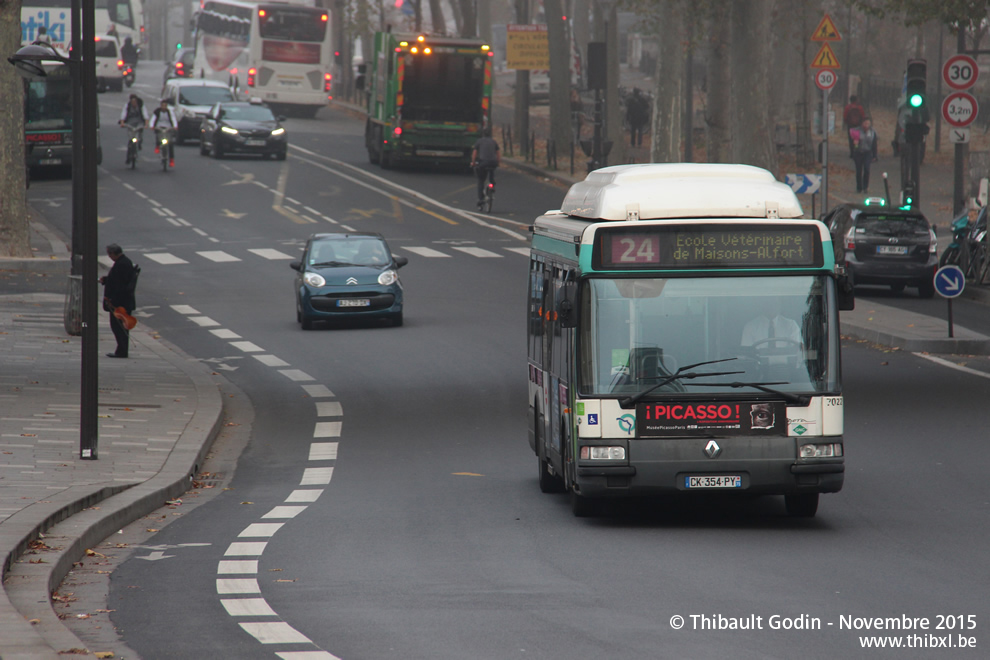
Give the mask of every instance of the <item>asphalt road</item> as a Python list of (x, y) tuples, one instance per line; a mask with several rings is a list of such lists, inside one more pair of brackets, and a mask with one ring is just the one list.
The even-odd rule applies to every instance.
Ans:
[[(161, 528), (112, 573), (107, 607), (126, 644), (145, 659), (186, 657), (271, 658), (276, 653), (323, 651), (343, 659), (446, 658), (874, 657), (860, 646), (867, 618), (927, 617), (930, 627), (886, 634), (976, 639), (976, 650), (953, 649), (952, 657), (983, 657), (990, 625), (984, 550), (990, 540), (986, 412), (990, 380), (915, 356), (854, 342), (844, 345), (847, 473), (844, 491), (824, 497), (816, 519), (788, 519), (779, 498), (688, 503), (668, 500), (629, 503), (603, 518), (574, 519), (564, 496), (540, 494), (526, 435), (525, 285), (525, 231), (519, 226), (560, 202), (564, 190), (510, 171), (500, 173), (496, 218), (472, 218), (473, 179), (463, 174), (414, 171), (383, 172), (367, 163), (360, 121), (343, 113), (323, 110), (315, 120), (289, 120), (290, 156), (286, 162), (201, 157), (195, 145), (178, 148), (175, 172), (158, 171), (148, 150), (136, 171), (124, 170), (123, 132), (112, 128), (120, 93), (100, 96), (105, 160), (100, 175), (100, 243), (117, 242), (144, 268), (138, 293), (139, 312), (162, 336), (229, 378), (238, 394), (229, 424), (248, 423), (249, 437), (226, 489)], [(295, 321), (289, 260), (309, 233), (342, 227), (380, 231), (410, 263), (400, 271), (406, 292), (406, 325), (350, 324), (303, 332)], [(40, 210), (68, 233), (68, 181), (34, 181), (29, 195)], [(284, 625), (264, 628), (255, 612), (231, 612), (226, 601), (262, 598)], [(915, 648), (896, 657), (933, 657), (932, 648)], [(172, 556), (138, 562), (150, 546)], [(986, 321), (985, 309), (973, 308), (974, 319)]]

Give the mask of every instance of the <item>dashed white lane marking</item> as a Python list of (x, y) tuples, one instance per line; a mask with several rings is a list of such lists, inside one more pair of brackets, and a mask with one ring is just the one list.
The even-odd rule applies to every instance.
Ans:
[(228, 547), (223, 556), (260, 556), (264, 551), (268, 542), (233, 542)]
[(217, 578), (216, 583), (217, 593), (222, 595), (227, 594), (257, 594), (261, 592), (256, 578)]
[(186, 315), (191, 314), (199, 314), (200, 312), (194, 308), (188, 305), (172, 305), (171, 308), (178, 313)]
[(224, 251), (200, 251), (195, 253), (211, 261), (219, 263), (226, 262), (236, 262), (243, 261), (239, 258)]
[(264, 349), (250, 341), (234, 341), (229, 343), (234, 347), (244, 352), (260, 352), (264, 350)]
[(197, 228), (193, 228), (194, 232), (201, 236), (206, 237), (208, 236), (208, 233), (201, 229)]
[(316, 403), (317, 417), (338, 417), (343, 415), (341, 404), (336, 401), (321, 401)]
[(323, 489), (298, 489), (292, 491), (285, 501), (287, 503), (316, 502), (323, 492)]
[(289, 519), (295, 517), (304, 511), (308, 507), (304, 506), (277, 506), (262, 516), (262, 519)]
[(219, 322), (216, 321), (209, 317), (205, 316), (190, 316), (189, 319), (191, 321), (202, 327), (219, 326)]
[(335, 395), (324, 385), (316, 384), (314, 385), (303, 385), (302, 387), (310, 397), (317, 398), (328, 397), (332, 397)]
[(309, 461), (337, 460), (339, 442), (315, 443), (310, 444)]
[(294, 652), (277, 652), (274, 654), (282, 660), (340, 660), (340, 658), (326, 651), (296, 651)]
[(293, 257), (276, 249), (264, 248), (266, 249), (248, 249), (249, 252), (266, 259), (273, 260), (291, 260)]
[(530, 255), (530, 248), (526, 247), (514, 247), (510, 248), (504, 248), (507, 250), (514, 253), (529, 257)]
[(338, 437), (340, 436), (342, 423), (338, 421), (336, 422), (320, 422), (316, 423), (313, 436), (315, 438)]
[(313, 643), (307, 637), (284, 622), (240, 622), (240, 627), (264, 644), (278, 644)]
[(256, 574), (258, 571), (258, 560), (222, 560), (218, 562), (217, 574)]
[(228, 329), (224, 329), (214, 329), (209, 331), (219, 338), (224, 339), (239, 339), (242, 337), (240, 335)]
[(451, 255), (449, 255), (434, 249), (426, 247), (419, 247), (401, 246), (406, 250), (424, 257), (435, 258), (450, 258)]
[(501, 258), (504, 256), (485, 249), (476, 247), (458, 247), (456, 246), (451, 248), (453, 249), (479, 258)]
[(162, 265), (167, 265), (186, 264), (190, 262), (169, 253), (146, 253), (144, 256)]
[(316, 379), (301, 370), (289, 369), (291, 370), (281, 370), (279, 372), (291, 380), (296, 381), (311, 381)]
[(261, 537), (271, 537), (281, 528), (284, 523), (251, 523), (243, 530), (238, 535), (239, 538)]
[(303, 486), (308, 485), (325, 485), (330, 483), (334, 468), (331, 467), (327, 468), (305, 468), (299, 485)]
[(267, 355), (258, 355), (252, 356), (257, 360), (266, 366), (275, 367), (280, 367), (289, 366), (289, 363), (288, 363), (274, 355), (265, 354)]
[(221, 603), (230, 616), (277, 616), (276, 612), (273, 610), (263, 598), (240, 598), (236, 599), (221, 599)]

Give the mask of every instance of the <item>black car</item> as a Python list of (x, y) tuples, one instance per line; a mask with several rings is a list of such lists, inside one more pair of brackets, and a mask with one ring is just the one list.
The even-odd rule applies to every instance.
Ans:
[(212, 152), (213, 156), (218, 159), (227, 154), (236, 153), (260, 154), (265, 158), (272, 156), (279, 160), (285, 160), (287, 153), (287, 134), (280, 122), (285, 118), (275, 116), (269, 107), (264, 104), (253, 102), (225, 102), (214, 105), (201, 123), (200, 132), (200, 153), (205, 156)]
[(822, 219), (830, 231), (836, 263), (845, 264), (852, 285), (887, 285), (896, 293), (908, 286), (917, 288), (921, 298), (931, 298), (934, 294), (934, 274), (938, 267), (937, 242), (934, 230), (923, 214), (915, 208), (888, 208), (880, 198), (871, 198), (867, 204), (841, 204), (830, 210)]

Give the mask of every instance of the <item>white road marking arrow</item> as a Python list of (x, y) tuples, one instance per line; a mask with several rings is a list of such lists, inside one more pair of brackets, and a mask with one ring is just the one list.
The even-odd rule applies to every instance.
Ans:
[(135, 557), (138, 559), (142, 559), (150, 561), (156, 561), (161, 559), (170, 558), (174, 557), (174, 555), (166, 555), (161, 551), (156, 551), (147, 556)]

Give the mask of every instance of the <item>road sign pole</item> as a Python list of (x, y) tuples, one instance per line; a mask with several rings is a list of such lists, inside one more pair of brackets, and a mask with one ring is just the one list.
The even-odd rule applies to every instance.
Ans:
[(828, 154), (829, 150), (828, 135), (828, 102), (829, 90), (826, 89), (822, 91), (822, 114), (821, 118), (822, 146), (822, 182), (821, 186), (822, 192), (821, 215), (824, 215), (828, 209)]
[(953, 325), (952, 298), (948, 298), (947, 301), (948, 308), (947, 312), (948, 326), (948, 338), (954, 338)]
[[(961, 143), (954, 144), (954, 174), (953, 197), (953, 217), (958, 216), (962, 211), (965, 206), (965, 199), (963, 173), (965, 165), (966, 150), (968, 145)], [(963, 53), (966, 47), (965, 40), (965, 35), (966, 31), (960, 27), (957, 31), (957, 53)], [(950, 306), (950, 338), (951, 336), (951, 304)]]

